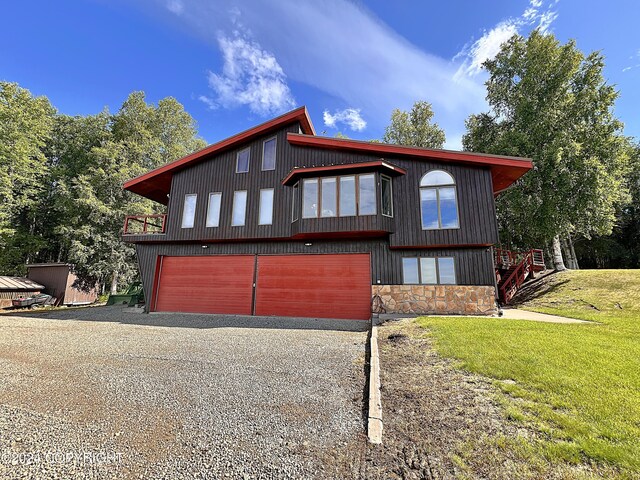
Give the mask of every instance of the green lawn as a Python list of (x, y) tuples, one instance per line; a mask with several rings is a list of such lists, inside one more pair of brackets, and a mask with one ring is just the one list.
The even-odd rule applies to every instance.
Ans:
[(507, 415), (541, 432), (540, 440), (528, 446), (547, 461), (554, 462), (589, 463), (617, 470), (622, 478), (640, 476), (640, 270), (616, 270), (588, 271), (584, 270), (557, 274), (544, 286), (542, 295), (523, 306), (527, 309), (598, 322), (593, 324), (550, 324), (515, 320), (467, 318), (419, 318), (418, 324), (430, 330), (440, 354), (459, 360), (462, 368), (494, 378), (503, 393), (501, 397)]

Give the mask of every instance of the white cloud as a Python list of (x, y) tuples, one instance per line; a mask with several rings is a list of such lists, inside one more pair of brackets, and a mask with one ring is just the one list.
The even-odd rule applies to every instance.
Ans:
[(521, 16), (504, 20), (489, 31), (485, 31), (480, 38), (466, 45), (453, 59), (464, 58), (463, 62), (456, 73), (456, 78), (473, 77), (482, 71), (482, 65), (486, 60), (494, 58), (500, 50), (501, 45), (514, 35), (526, 28), (538, 28), (542, 34), (549, 33), (552, 23), (556, 20), (558, 13), (552, 9), (558, 0), (551, 2), (546, 8), (542, 8), (544, 0), (530, 0), (529, 5)]
[(224, 61), (221, 73), (209, 72), (208, 79), (209, 85), (216, 95), (214, 99), (204, 96), (198, 98), (212, 108), (219, 106), (230, 108), (245, 105), (254, 113), (264, 116), (279, 113), (294, 106), (295, 102), (286, 81), (286, 76), (282, 68), (273, 54), (262, 49), (258, 43), (250, 40), (236, 31), (232, 38), (219, 33), (218, 42)]
[(629, 56), (629, 60), (631, 60), (635, 62), (635, 64), (632, 64), (625, 67), (622, 70), (623, 73), (639, 67), (640, 67), (640, 63), (637, 62), (640, 58), (640, 50), (639, 50), (633, 55)]
[(325, 126), (332, 128), (338, 128), (336, 124), (343, 124), (349, 127), (353, 131), (362, 131), (367, 127), (367, 122), (362, 117), (360, 113), (360, 109), (348, 108), (347, 109), (336, 111), (332, 115), (327, 109), (323, 113), (323, 119)]
[(184, 9), (184, 5), (182, 1), (183, 0), (168, 0), (166, 4), (166, 8), (171, 12), (177, 15), (181, 15), (183, 13)]
[(197, 97), (199, 101), (200, 101), (206, 105), (210, 110), (214, 110), (218, 108), (218, 104), (215, 101), (215, 100), (205, 95), (201, 95)]

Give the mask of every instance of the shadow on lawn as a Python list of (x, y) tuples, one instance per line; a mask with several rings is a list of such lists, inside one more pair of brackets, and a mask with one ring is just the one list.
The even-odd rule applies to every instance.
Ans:
[(282, 329), (325, 330), (363, 332), (369, 330), (370, 322), (362, 320), (352, 320), (305, 318), (271, 317), (211, 314), (159, 313), (136, 313), (130, 308), (119, 306), (100, 306), (63, 310), (39, 311), (35, 312), (27, 311), (11, 311), (1, 316), (7, 316), (37, 318), (56, 320), (69, 320), (93, 322), (112, 322), (133, 325), (170, 327), (193, 328), (232, 328)]

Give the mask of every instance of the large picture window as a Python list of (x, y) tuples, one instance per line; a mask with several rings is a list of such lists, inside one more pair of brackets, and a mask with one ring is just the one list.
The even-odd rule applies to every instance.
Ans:
[(376, 179), (375, 174), (352, 175), (337, 177), (328, 177), (307, 179), (303, 180), (302, 218), (320, 218), (375, 215), (377, 211)]
[(439, 170), (433, 170), (424, 175), (420, 182), (420, 197), (422, 226), (424, 230), (440, 229), (459, 228), (459, 224), (456, 185), (453, 176), (446, 172)]
[(197, 200), (197, 194), (186, 194), (184, 200), (182, 220), (181, 228), (194, 228), (195, 215)]
[(455, 262), (453, 257), (424, 257), (420, 258), (410, 257), (406, 257), (402, 259), (403, 269), (403, 284), (456, 284)]

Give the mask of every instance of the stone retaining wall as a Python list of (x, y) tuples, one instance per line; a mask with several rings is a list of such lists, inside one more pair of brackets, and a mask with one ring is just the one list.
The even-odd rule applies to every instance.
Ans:
[(496, 313), (495, 290), (492, 286), (437, 285), (372, 285), (372, 295), (380, 295), (387, 314), (447, 314), (490, 315)]

